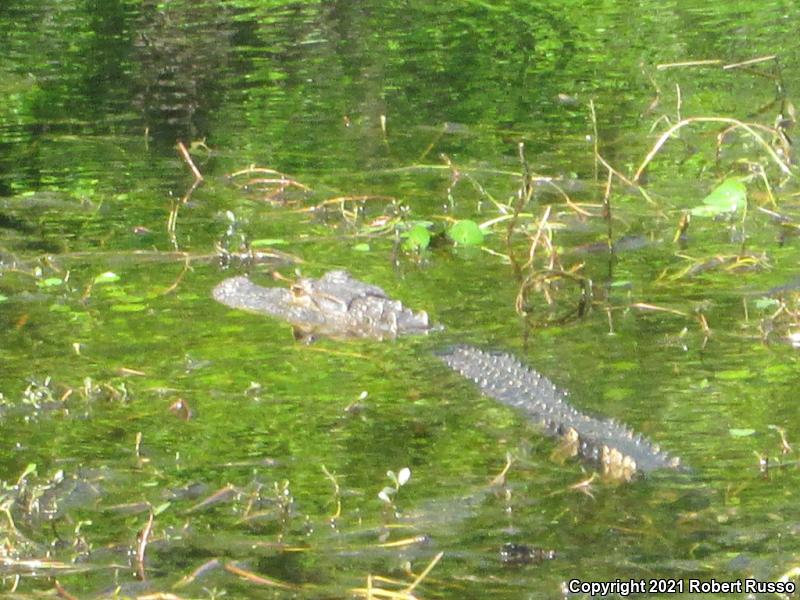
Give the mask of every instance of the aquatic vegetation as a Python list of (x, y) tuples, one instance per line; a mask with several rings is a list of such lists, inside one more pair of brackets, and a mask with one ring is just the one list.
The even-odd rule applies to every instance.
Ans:
[[(770, 48), (795, 36), (798, 8), (744, 3), (731, 13), (711, 3), (692, 11), (643, 3), (579, 11), (554, 3), (388, 3), (376, 12), (345, 4), (233, 2), (226, 7), (180, 1), (89, 10), (78, 3), (12, 4), (0, 17), (6, 27), (0, 76), (0, 427), (0, 572), (3, 594), (79, 597), (509, 597), (558, 594), (571, 576), (605, 579), (650, 577), (797, 580), (795, 373), (800, 336), (797, 273), (800, 220), (792, 85), (798, 73), (791, 54), (773, 55)], [(620, 486), (585, 472), (585, 464), (566, 459), (581, 441), (555, 449), (514, 413), (430, 365), (432, 347), (452, 342), (511, 353), (532, 380), (527, 364), (559, 378), (587, 413), (612, 414), (681, 454), (694, 472), (656, 471), (640, 485)], [(363, 339), (296, 345), (286, 327), (227, 311), (208, 298), (220, 281), (243, 276), (298, 282), (341, 269), (382, 286), (450, 327), (441, 340), (403, 338), (382, 346)], [(471, 373), (479, 388), (502, 380), (476, 367)], [(605, 422), (605, 429), (627, 439), (628, 430)], [(712, 57), (685, 61), (687, 51)]]

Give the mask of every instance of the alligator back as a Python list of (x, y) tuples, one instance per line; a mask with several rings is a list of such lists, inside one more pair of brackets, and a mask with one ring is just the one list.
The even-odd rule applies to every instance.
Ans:
[(542, 426), (546, 434), (562, 439), (568, 447), (569, 453), (599, 463), (604, 473), (615, 479), (629, 480), (638, 475), (664, 468), (679, 468), (680, 460), (662, 452), (657, 445), (618, 422), (589, 416), (574, 408), (568, 401), (568, 394), (539, 373), (527, 367), (509, 354), (487, 352), (471, 346), (456, 346), (439, 354), (440, 359), (449, 367), (477, 385), (483, 394), (519, 410)]

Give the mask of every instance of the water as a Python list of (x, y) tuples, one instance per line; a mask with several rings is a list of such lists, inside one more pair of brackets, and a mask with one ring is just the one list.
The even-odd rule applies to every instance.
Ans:
[[(643, 181), (653, 203), (616, 180), (612, 200), (612, 236), (630, 240), (614, 257), (595, 247), (607, 237), (601, 206), (606, 172), (593, 161), (592, 99), (601, 154), (630, 177), (667, 125), (688, 117), (730, 117), (771, 126), (798, 79), (797, 10), (781, 4), (621, 3), (612, 4), (440, 3), (435, 6), (386, 3), (238, 3), (4, 3), (0, 15), (0, 355), (0, 463), (3, 590), (29, 595), (52, 588), (51, 574), (71, 594), (169, 592), (193, 596), (344, 596), (367, 586), (368, 576), (394, 577), (403, 585), (374, 580), (373, 587), (402, 589), (444, 552), (414, 593), (420, 597), (560, 597), (565, 582), (655, 579), (690, 580), (775, 580), (797, 566), (794, 451), (782, 455), (781, 430), (790, 447), (796, 440), (795, 350), (786, 340), (796, 329), (796, 292), (766, 296), (766, 291), (796, 278), (797, 189), (753, 138), (733, 133), (716, 161), (717, 125), (688, 125), (654, 158)], [(431, 358), (436, 349), (457, 342), (510, 352), (570, 390), (576, 406), (620, 419), (682, 458), (691, 470), (625, 485), (589, 480), (593, 468), (552, 458), (557, 445)], [(270, 270), (314, 276), (343, 267), (447, 326), (442, 334), (393, 342), (294, 342), (289, 325), (214, 304), (209, 292), (221, 279), (243, 270), (268, 283)], [(506, 258), (508, 210), (520, 186), (519, 143), (536, 176), (558, 178), (573, 207), (544, 184), (523, 210), (512, 243), (522, 264), (548, 205), (555, 255), (538, 246), (531, 277), (559, 267), (592, 281), (592, 302), (578, 319), (579, 284), (568, 277), (528, 290), (526, 320), (513, 310), (521, 282)], [(748, 182), (749, 212), (729, 220), (693, 218), (683, 244), (673, 242), (682, 210), (694, 207), (725, 175), (745, 173), (744, 160), (763, 165), (777, 205), (759, 181)], [(493, 222), (482, 248), (455, 248), (440, 235), (421, 257), (399, 249), (393, 230), (415, 220), (431, 221), (436, 232), (455, 217)], [(236, 253), (244, 240), (283, 259), (221, 269), (218, 246)], [(555, 558), (535, 565), (503, 565), (500, 551), (507, 542), (555, 551)], [(384, 502), (378, 495), (405, 466), (411, 480)], [(174, 146), (184, 141), (204, 179), (199, 186)], [(657, 64), (717, 58), (717, 65), (658, 70)], [(779, 56), (746, 69), (721, 70), (724, 64), (772, 54)], [(268, 172), (230, 176), (253, 165), (278, 171), (294, 183)], [(509, 455), (514, 459), (502, 485), (491, 485)], [(760, 457), (789, 465), (760, 472)], [(136, 539), (154, 514), (146, 545)], [(719, 257), (717, 268), (688, 270)], [(780, 223), (756, 206), (783, 214)]]

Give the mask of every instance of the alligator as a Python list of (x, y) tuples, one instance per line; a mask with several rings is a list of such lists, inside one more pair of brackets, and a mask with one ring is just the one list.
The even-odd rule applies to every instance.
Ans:
[(431, 325), (426, 311), (414, 312), (397, 300), (391, 299), (380, 287), (361, 282), (344, 271), (330, 271), (318, 279), (300, 278), (288, 288), (274, 287), (267, 288), (252, 283), (247, 277), (241, 276), (225, 279), (214, 288), (212, 295), (215, 300), (230, 307), (268, 315), (284, 320), (293, 325), (295, 337), (308, 342), (321, 335), (338, 339), (347, 338), (395, 339), (399, 335), (424, 334), (442, 327)]
[[(477, 385), (483, 394), (521, 412), (541, 427), (544, 433), (561, 441), (562, 451), (566, 456), (576, 456), (599, 466), (603, 474), (614, 480), (629, 481), (658, 469), (680, 469), (680, 460), (660, 450), (658, 446), (617, 421), (589, 416), (570, 404), (568, 393), (557, 387), (547, 378), (507, 353), (486, 351), (472, 346), (460, 345), (439, 352), (438, 357), (446, 366)], [(225, 279), (213, 289), (213, 298), (226, 306), (276, 317), (293, 324), (296, 338), (308, 341), (319, 335), (340, 339), (356, 337), (383, 340), (405, 335), (419, 335), (442, 329), (440, 325), (432, 325), (425, 311), (415, 312), (389, 296), (382, 288), (357, 280), (345, 271), (330, 271), (318, 279), (302, 278), (288, 288), (259, 286), (243, 276)]]

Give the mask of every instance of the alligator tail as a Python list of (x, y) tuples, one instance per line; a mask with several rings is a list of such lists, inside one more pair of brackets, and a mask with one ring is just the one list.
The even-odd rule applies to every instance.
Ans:
[(599, 419), (580, 412), (568, 402), (568, 393), (558, 388), (547, 378), (526, 366), (509, 354), (487, 352), (471, 346), (456, 346), (439, 354), (440, 359), (449, 367), (477, 385), (483, 394), (520, 411), (541, 425), (548, 435), (562, 439), (569, 453), (599, 464), (604, 473), (616, 479), (630, 480), (638, 475), (665, 468), (680, 468), (680, 460), (661, 451), (657, 445), (618, 422), (608, 419)]

